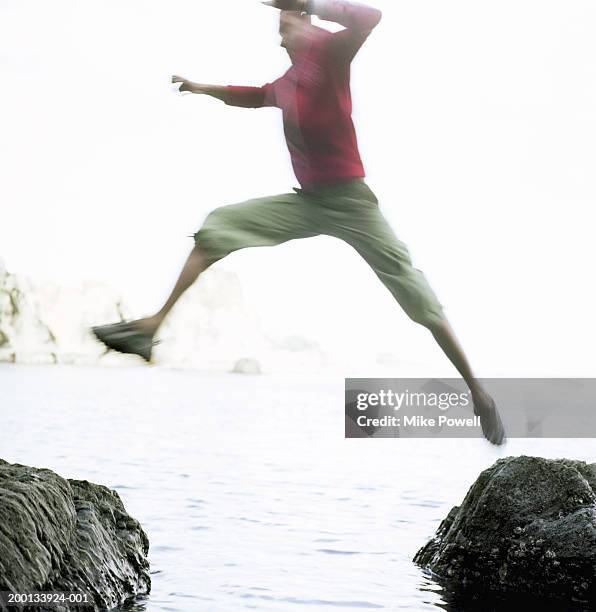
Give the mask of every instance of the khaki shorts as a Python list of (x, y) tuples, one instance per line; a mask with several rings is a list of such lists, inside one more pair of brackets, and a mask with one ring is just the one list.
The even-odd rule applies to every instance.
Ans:
[(413, 267), (406, 245), (399, 241), (381, 212), (375, 195), (362, 179), (351, 181), (309, 192), (296, 189), (291, 193), (270, 196), (222, 206), (209, 213), (200, 229), (194, 236), (196, 243), (214, 262), (237, 250), (252, 247), (274, 246), (290, 240), (325, 235), (339, 238), (351, 245), (365, 260), (412, 320), (428, 327), (443, 319), (443, 309), (421, 271)]

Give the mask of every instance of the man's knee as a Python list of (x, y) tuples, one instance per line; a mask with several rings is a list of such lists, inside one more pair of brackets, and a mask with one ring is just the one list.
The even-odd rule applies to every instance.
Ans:
[[(442, 305), (431, 288), (421, 275), (417, 282), (412, 286), (408, 287), (409, 291), (404, 294), (401, 298), (401, 304), (409, 318), (418, 324), (428, 329), (432, 332), (438, 329), (444, 324), (445, 318)], [(399, 302), (401, 297), (397, 294), (398, 300)]]
[(192, 236), (195, 243), (192, 251), (192, 255), (203, 262), (207, 267), (224, 258), (229, 252), (224, 248), (219, 231), (205, 222), (201, 228)]
[(432, 331), (441, 325), (445, 319), (442, 305), (421, 271), (410, 266), (399, 267), (394, 265), (390, 273), (381, 271), (378, 267), (375, 271), (378, 277), (390, 292), (409, 318), (416, 323), (421, 325)]
[(427, 329), (432, 333), (435, 333), (439, 331), (444, 327), (446, 319), (442, 311), (433, 310), (433, 311), (412, 314), (408, 313), (411, 319), (415, 322), (421, 325)]
[(196, 241), (191, 253), (191, 256), (201, 263), (205, 269), (209, 267), (221, 259), (225, 256), (213, 252), (203, 246), (200, 241)]
[(226, 242), (224, 239), (234, 225), (233, 219), (230, 218), (230, 205), (224, 205), (211, 210), (204, 220), (200, 228), (194, 235), (195, 247), (197, 256), (202, 258), (209, 266), (224, 258), (230, 251), (226, 247)]

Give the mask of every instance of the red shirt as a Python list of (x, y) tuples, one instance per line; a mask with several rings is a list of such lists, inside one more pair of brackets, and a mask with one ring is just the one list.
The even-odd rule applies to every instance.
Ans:
[(328, 184), (365, 176), (352, 117), (352, 105), (350, 87), (350, 62), (380, 18), (380, 13), (375, 9), (338, 0), (327, 0), (316, 13), (323, 18), (336, 21), (346, 26), (345, 30), (335, 33), (313, 26), (310, 47), (297, 58), (283, 76), (261, 87), (227, 86), (226, 104), (252, 108), (279, 107), (282, 111), (285, 136), (296, 178), (305, 190)]

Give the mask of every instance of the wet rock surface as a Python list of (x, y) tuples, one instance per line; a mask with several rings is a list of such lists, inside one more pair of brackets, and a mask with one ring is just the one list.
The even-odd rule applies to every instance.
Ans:
[(418, 551), (413, 561), (432, 572), (439, 581), (454, 592), (494, 593), (519, 597), (524, 594), (579, 602), (595, 601), (596, 595), (596, 465), (567, 459), (555, 460), (523, 456), (502, 459), (483, 472), (469, 490), (461, 505), (452, 509), (440, 525), (434, 538)]
[(94, 604), (94, 610), (110, 609), (150, 590), (149, 564), (147, 558), (149, 545), (148, 538), (138, 522), (128, 515), (117, 493), (103, 486), (84, 481), (64, 479), (50, 470), (33, 468), (0, 460), (0, 591), (26, 592), (39, 591), (82, 592), (91, 594)]

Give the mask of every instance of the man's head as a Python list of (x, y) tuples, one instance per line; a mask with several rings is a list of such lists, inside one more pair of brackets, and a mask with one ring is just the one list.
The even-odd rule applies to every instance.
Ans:
[(279, 31), (281, 38), (281, 46), (285, 48), (290, 55), (299, 52), (307, 46), (311, 35), (312, 29), (311, 19), (310, 15), (303, 15), (296, 11), (282, 10), (280, 13), (280, 20)]

